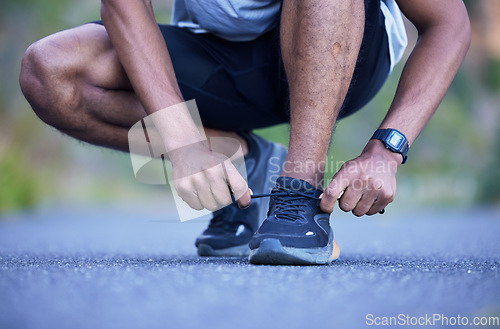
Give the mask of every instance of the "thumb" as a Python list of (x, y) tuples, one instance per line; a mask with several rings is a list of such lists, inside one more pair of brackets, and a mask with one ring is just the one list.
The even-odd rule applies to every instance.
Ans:
[(322, 211), (329, 213), (333, 212), (334, 206), (338, 199), (342, 195), (344, 191), (349, 185), (349, 180), (341, 174), (340, 170), (333, 178), (332, 180), (321, 197), (320, 207)]
[(247, 208), (251, 202), (251, 193), (247, 183), (245, 180), (230, 161), (225, 161), (224, 164), (225, 171), (228, 184), (236, 199), (240, 208), (243, 209)]

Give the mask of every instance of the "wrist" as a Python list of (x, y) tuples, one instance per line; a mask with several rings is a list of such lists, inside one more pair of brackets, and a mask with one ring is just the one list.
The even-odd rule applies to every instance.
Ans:
[(198, 143), (203, 143), (207, 139), (200, 119), (198, 110), (194, 101), (189, 101), (176, 104), (150, 114), (148, 117), (156, 129), (164, 145), (167, 152), (189, 146)]
[(173, 164), (183, 164), (193, 162), (202, 162), (207, 160), (206, 155), (210, 157), (211, 151), (206, 141), (201, 141), (190, 144), (185, 145), (181, 147), (167, 151), (167, 155), (170, 160)]
[(362, 154), (383, 156), (387, 161), (392, 161), (396, 163), (398, 167), (402, 164), (403, 160), (403, 156), (399, 153), (392, 152), (390, 149), (388, 149), (382, 141), (377, 139), (371, 139), (364, 148)]
[(401, 164), (405, 163), (407, 159), (407, 154), (409, 149), (409, 145), (406, 136), (397, 129), (388, 128), (386, 129), (379, 129), (375, 131), (371, 138), (372, 139), (380, 140), (388, 150), (394, 153), (398, 153), (402, 155), (402, 160)]

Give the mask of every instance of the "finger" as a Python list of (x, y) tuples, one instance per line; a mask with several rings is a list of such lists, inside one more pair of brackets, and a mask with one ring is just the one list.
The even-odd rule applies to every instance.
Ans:
[[(195, 177), (196, 181), (195, 184), (195, 188), (199, 199), (202, 206), (210, 211), (214, 211), (220, 209), (220, 208), (210, 188), (210, 184), (207, 184), (205, 177), (205, 175), (200, 175), (203, 177)], [(197, 176), (201, 174), (200, 172)]]
[(228, 185), (215, 186), (211, 185), (210, 188), (214, 197), (214, 198), (218, 205), (218, 208), (222, 208), (232, 203), (233, 201), (231, 197), (231, 191)]
[(350, 186), (345, 189), (345, 190), (344, 194), (342, 196), (339, 201), (339, 206), (343, 211), (348, 212), (352, 211), (356, 206), (360, 200), (362, 196), (362, 190), (360, 189), (352, 188), (354, 187)]
[(189, 179), (185, 178), (175, 180), (173, 185), (174, 189), (178, 196), (192, 208), (196, 210), (201, 210), (204, 208), (201, 203)]
[(204, 209), (204, 207), (201, 203), (196, 193), (191, 193), (191, 194), (183, 196), (181, 196), (179, 195), (183, 201), (187, 203), (192, 209), (197, 210), (199, 211)]
[(249, 207), (251, 203), (251, 196), (249, 188), (246, 193), (238, 199), (237, 200), (238, 205), (240, 209), (245, 209)]
[(234, 166), (230, 161), (225, 161), (224, 165), (226, 172), (228, 185), (229, 185), (240, 208), (243, 209), (247, 208), (251, 202), (251, 197), (250, 190), (247, 183)]
[(373, 208), (371, 208), (369, 212), (374, 214), (381, 211), (387, 207), (390, 203), (394, 201), (396, 189), (394, 185), (392, 188), (385, 188), (379, 191), (377, 196), (377, 200)]
[(349, 180), (343, 175), (340, 170), (333, 178), (323, 194), (320, 205), (321, 210), (325, 212), (330, 213), (333, 211), (335, 204), (339, 198), (340, 195), (342, 194), (349, 184)]
[(341, 198), (343, 195), (345, 191), (344, 189), (343, 192), (342, 190), (337, 199), (337, 200)]
[(209, 169), (211, 175), (209, 177), (210, 189), (213, 196), (215, 200), (218, 204), (218, 207), (221, 208), (226, 206), (232, 203), (231, 191), (226, 180), (225, 175), (223, 171), (222, 165), (215, 166), (217, 167)]
[(363, 189), (361, 198), (356, 206), (352, 211), (355, 216), (359, 217), (364, 215), (368, 213), (368, 212), (372, 207), (375, 202), (378, 198), (380, 191), (380, 189), (378, 181), (374, 182), (369, 180), (368, 183)]
[(388, 204), (379, 199), (377, 199), (373, 204), (366, 214), (370, 216), (376, 214), (385, 209), (385, 208)]
[(360, 217), (368, 213), (368, 212), (372, 207), (375, 201), (375, 198), (373, 194), (368, 192), (363, 194), (361, 198), (355, 207), (352, 211), (352, 212), (355, 216)]

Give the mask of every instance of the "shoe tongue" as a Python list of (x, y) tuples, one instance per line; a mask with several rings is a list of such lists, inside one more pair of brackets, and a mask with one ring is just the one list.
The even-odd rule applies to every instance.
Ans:
[(283, 176), (279, 176), (276, 181), (276, 186), (279, 187), (288, 189), (292, 191), (297, 191), (314, 195), (315, 197), (319, 197), (323, 192), (315, 187), (309, 183), (303, 180), (295, 178)]

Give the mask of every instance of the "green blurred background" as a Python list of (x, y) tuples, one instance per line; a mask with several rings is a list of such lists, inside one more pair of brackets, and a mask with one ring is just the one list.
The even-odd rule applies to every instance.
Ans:
[[(80, 143), (43, 124), (34, 114), (20, 92), (18, 81), (21, 59), (26, 48), (35, 41), (47, 35), (99, 18), (100, 0), (28, 0), (6, 1), (0, 2), (0, 212), (78, 204), (89, 205), (116, 203), (162, 203), (168, 196), (167, 187), (144, 185), (135, 181), (128, 155)], [(494, 205), (500, 203), (500, 173), (497, 164), (500, 159), (500, 25), (500, 0), (471, 0), (467, 2), (473, 28), (473, 40), (471, 49), (451, 88), (437, 113), (411, 149), (409, 162), (398, 172), (398, 195), (392, 209), (402, 212), (427, 207), (468, 207), (482, 205)], [(362, 111), (338, 123), (334, 136), (329, 158), (334, 163), (348, 160), (357, 156), (381, 120), (391, 101), (402, 68), (399, 64), (379, 95)], [(262, 135), (286, 145), (288, 140), (288, 126), (282, 126), (257, 131)], [(171, 0), (155, 0), (154, 4), (159, 22), (168, 23), (170, 16)], [(409, 25), (410, 50), (416, 39), (415, 30)], [(331, 168), (328, 177), (332, 176), (336, 168)]]

